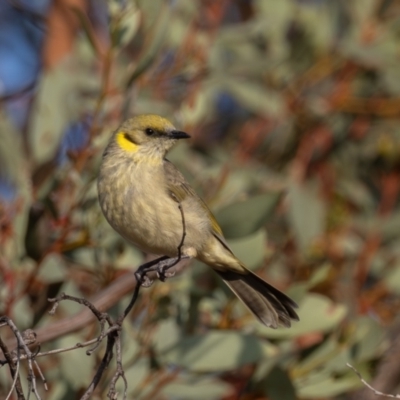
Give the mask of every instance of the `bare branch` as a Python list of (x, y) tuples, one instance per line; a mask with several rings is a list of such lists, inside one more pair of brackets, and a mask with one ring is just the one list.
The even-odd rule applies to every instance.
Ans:
[(11, 375), (13, 379), (13, 383), (8, 396), (7, 395), (7, 399), (10, 397), (15, 387), (16, 392), (18, 400), (25, 400), (25, 396), (24, 396), (19, 375), (19, 358), (14, 362), (12, 355), (3, 341), (0, 336), (0, 347), (4, 355), (9, 367)]
[(116, 399), (118, 394), (115, 387), (117, 382), (121, 377), (124, 383), (124, 388), (123, 399), (125, 400), (127, 397), (127, 391), (128, 385), (123, 368), (122, 363), (122, 361), (121, 340), (117, 340), (116, 343), (117, 365), (116, 371), (112, 379), (110, 384), (110, 388), (108, 393), (108, 397), (111, 399)]
[[(0, 317), (0, 324), (6, 323), (12, 331), (18, 343), (17, 348), (17, 359), (19, 363), (19, 350), (23, 349), (27, 357), (28, 363), (28, 379), (29, 383), (28, 388), (29, 392), (28, 395), (28, 399), (31, 392), (33, 392), (38, 400), (42, 400), (38, 392), (36, 384), (36, 378), (33, 366), (33, 362), (36, 354), (31, 352), (28, 346), (36, 341), (36, 335), (34, 331), (28, 330), (23, 333), (21, 333), (10, 318), (3, 316), (5, 317)], [(42, 378), (43, 374), (39, 367), (36, 363), (36, 368), (40, 371), (39, 374)]]
[(116, 338), (116, 333), (119, 331), (116, 331), (107, 336), (107, 345), (105, 353), (102, 360), (90, 385), (81, 398), (81, 400), (88, 400), (99, 382), (104, 372), (108, 366), (113, 356), (113, 349), (115, 344)]
[[(91, 301), (62, 293), (55, 298), (48, 300), (54, 304), (49, 313), (53, 315), (62, 301), (73, 301), (86, 307), (100, 324), (100, 333), (98, 337), (84, 343), (78, 343), (74, 346), (41, 353), (39, 347), (37, 352), (33, 353), (29, 350), (29, 345), (36, 343), (38, 335), (32, 330), (26, 330), (22, 335), (10, 319), (6, 317), (0, 318), (0, 326), (8, 325), (13, 332), (17, 342), (17, 357), (8, 352), (7, 346), (3, 343), (0, 347), (6, 355), (6, 359), (3, 364), (8, 363), (14, 379), (9, 398), (20, 380), (18, 376), (20, 361), (24, 359), (28, 359), (28, 366), (29, 394), (32, 390), (38, 400), (41, 400), (36, 386), (35, 365), (47, 391), (47, 384), (38, 364), (36, 358), (84, 347), (94, 344), (85, 354), (90, 355), (97, 349), (102, 341), (107, 338), (106, 349), (101, 362), (90, 384), (81, 399), (85, 400), (90, 398), (114, 356), (114, 346), (116, 351), (116, 370), (112, 378), (107, 398), (113, 399), (117, 398), (116, 384), (121, 377), (124, 383), (123, 399), (127, 399), (127, 391), (128, 385), (122, 363), (121, 329), (123, 321), (132, 309), (138, 298), (140, 287), (150, 283), (157, 277), (162, 281), (175, 273), (167, 275), (166, 271), (172, 268), (181, 260), (189, 257), (181, 254), (186, 234), (186, 230), (184, 213), (180, 202), (178, 206), (181, 213), (183, 230), (181, 240), (177, 248), (178, 257), (170, 258), (164, 256), (144, 264), (138, 268), (135, 274), (136, 280), (131, 300), (120, 317), (115, 322), (108, 313), (100, 311), (95, 303)], [(20, 349), (23, 349), (25, 354), (19, 355)], [(24, 400), (23, 393), (19, 400)]]
[(113, 322), (111, 318), (107, 313), (103, 313), (98, 310), (91, 302), (83, 298), (80, 298), (73, 296), (68, 295), (64, 293), (59, 294), (56, 298), (48, 299), (49, 302), (53, 302), (54, 304), (53, 308), (49, 312), (52, 316), (55, 312), (60, 302), (64, 300), (68, 300), (76, 302), (85, 306), (90, 309), (99, 322), (106, 321), (112, 326)]
[(18, 400), (22, 399), (26, 399), (25, 398), (22, 392), (22, 388), (20, 387), (21, 391), (20, 393), (17, 388), (17, 383), (18, 381), (20, 386), (21, 384), (20, 382), (19, 371), (20, 362), (21, 361), (17, 360), (16, 365), (14, 377), (11, 388), (5, 400), (9, 400), (11, 397), (15, 386), (17, 392)]
[(386, 394), (377, 390), (374, 388), (363, 379), (359, 371), (352, 366), (351, 364), (347, 363), (346, 362), (347, 367), (348, 367), (354, 371), (360, 379), (362, 383), (376, 395), (382, 397), (389, 398), (400, 399), (400, 394), (394, 395), (390, 394)]

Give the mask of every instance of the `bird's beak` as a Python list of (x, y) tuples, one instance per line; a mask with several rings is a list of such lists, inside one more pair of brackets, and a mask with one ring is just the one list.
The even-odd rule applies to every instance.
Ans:
[(174, 139), (185, 139), (190, 138), (190, 135), (182, 131), (174, 130), (167, 135), (171, 138)]

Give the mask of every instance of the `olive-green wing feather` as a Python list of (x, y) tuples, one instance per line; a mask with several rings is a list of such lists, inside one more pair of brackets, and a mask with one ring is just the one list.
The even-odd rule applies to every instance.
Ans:
[[(233, 255), (232, 260), (232, 265), (227, 266), (226, 270), (214, 269), (237, 296), (238, 296), (263, 324), (275, 328), (279, 326), (284, 326), (289, 327), (292, 320), (298, 320), (298, 316), (294, 310), (298, 305), (281, 292), (247, 269)], [(171, 197), (177, 202), (181, 202), (189, 196), (197, 199), (200, 205), (207, 213), (211, 221), (212, 233), (217, 240), (229, 251), (233, 254), (226, 242), (223, 236), (222, 231), (213, 215), (206, 205), (197, 195), (173, 164), (166, 160), (164, 160), (164, 169), (168, 191)]]
[(164, 169), (166, 180), (167, 185), (167, 189), (170, 195), (174, 200), (178, 202), (182, 202), (187, 196), (194, 197), (198, 200), (199, 204), (207, 213), (210, 219), (213, 234), (221, 243), (225, 247), (231, 252), (232, 252), (223, 236), (223, 233), (217, 221), (212, 213), (209, 209), (205, 202), (201, 199), (187, 182), (181, 172), (169, 161), (165, 159), (164, 162)]

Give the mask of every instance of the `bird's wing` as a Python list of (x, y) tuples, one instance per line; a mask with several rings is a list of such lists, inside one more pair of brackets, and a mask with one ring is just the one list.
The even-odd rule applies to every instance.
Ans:
[(228, 245), (221, 229), (216, 219), (206, 204), (197, 194), (187, 182), (181, 172), (169, 161), (165, 159), (164, 162), (164, 169), (168, 192), (172, 199), (179, 203), (183, 201), (187, 196), (196, 198), (200, 205), (207, 213), (211, 221), (212, 233), (219, 242), (228, 250), (232, 253), (232, 251)]

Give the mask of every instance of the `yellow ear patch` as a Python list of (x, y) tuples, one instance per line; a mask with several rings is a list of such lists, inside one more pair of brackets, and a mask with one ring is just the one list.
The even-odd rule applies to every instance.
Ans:
[(124, 132), (118, 132), (116, 135), (116, 140), (118, 144), (123, 150), (131, 152), (135, 152), (138, 151), (139, 147), (138, 145), (129, 140)]

